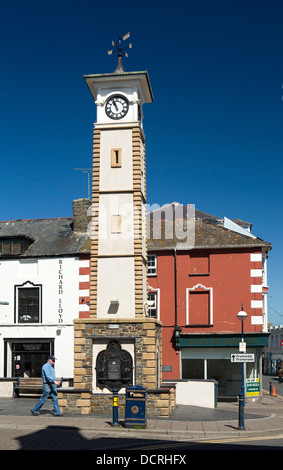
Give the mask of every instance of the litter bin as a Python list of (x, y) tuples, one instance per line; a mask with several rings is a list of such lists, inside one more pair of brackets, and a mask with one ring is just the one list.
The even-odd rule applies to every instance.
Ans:
[(134, 386), (126, 387), (125, 419), (125, 428), (139, 427), (146, 428), (146, 391), (147, 389), (141, 386), (138, 385)]

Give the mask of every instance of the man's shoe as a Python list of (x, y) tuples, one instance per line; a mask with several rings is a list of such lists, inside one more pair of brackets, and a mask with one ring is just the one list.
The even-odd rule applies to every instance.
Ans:
[(64, 416), (63, 415), (62, 413), (58, 414), (53, 413), (53, 416), (60, 417)]
[(39, 413), (35, 412), (32, 410), (31, 411), (32, 415), (37, 416), (39, 416)]

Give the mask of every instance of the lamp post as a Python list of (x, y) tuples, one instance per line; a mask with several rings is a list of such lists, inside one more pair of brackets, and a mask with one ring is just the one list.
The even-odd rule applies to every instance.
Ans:
[[(244, 362), (242, 362), (242, 381), (241, 392), (239, 396), (239, 427), (238, 425), (239, 430), (243, 430), (245, 429), (244, 424), (244, 416), (245, 396), (245, 377)], [(238, 318), (241, 322), (241, 332), (242, 338), (241, 340), (243, 344), (244, 340), (244, 321), (247, 317), (247, 313), (243, 311), (243, 305), (242, 303), (242, 308), (240, 312), (238, 312), (237, 316)]]
[(176, 324), (174, 329), (175, 343), (175, 347), (178, 352), (180, 349), (180, 339), (181, 327), (177, 325)]

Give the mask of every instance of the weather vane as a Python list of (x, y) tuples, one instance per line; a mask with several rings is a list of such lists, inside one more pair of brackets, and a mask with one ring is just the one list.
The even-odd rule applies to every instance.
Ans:
[(125, 71), (122, 64), (122, 57), (124, 54), (127, 58), (129, 56), (128, 55), (125, 51), (125, 49), (132, 48), (132, 42), (128, 45), (123, 47), (122, 45), (122, 41), (124, 41), (130, 37), (130, 32), (129, 32), (122, 37), (119, 37), (118, 41), (112, 41), (112, 45), (116, 48), (108, 51), (108, 55), (112, 55), (113, 52), (117, 52), (118, 56), (118, 64), (116, 69), (114, 73), (124, 73)]

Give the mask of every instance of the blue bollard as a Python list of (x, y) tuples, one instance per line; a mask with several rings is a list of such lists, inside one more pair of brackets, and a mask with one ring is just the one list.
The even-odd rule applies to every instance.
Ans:
[(239, 407), (238, 424), (238, 429), (241, 430), (245, 430), (244, 421), (244, 412), (245, 402), (245, 398), (243, 394), (239, 394)]
[(119, 425), (118, 420), (118, 389), (113, 389), (113, 413), (112, 418), (113, 416), (112, 422), (112, 426), (117, 426)]

